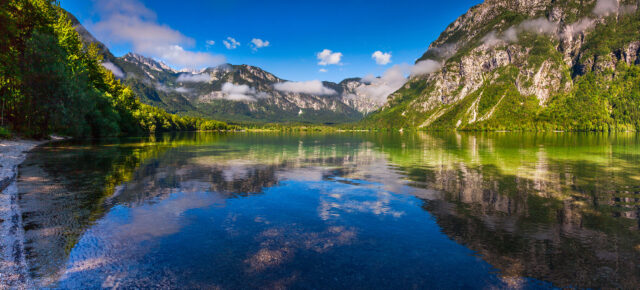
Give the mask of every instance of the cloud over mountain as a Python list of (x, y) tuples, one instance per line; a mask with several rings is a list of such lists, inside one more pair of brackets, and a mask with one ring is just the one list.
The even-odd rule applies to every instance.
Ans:
[(277, 90), (282, 91), (297, 93), (301, 93), (319, 95), (334, 95), (337, 93), (335, 90), (325, 87), (321, 81), (317, 80), (312, 81), (298, 82), (287, 82), (274, 84), (274, 88)]
[(267, 94), (262, 92), (258, 92), (253, 88), (247, 85), (238, 85), (231, 83), (225, 83), (222, 87), (222, 93), (224, 94), (224, 98), (229, 100), (236, 101), (249, 101), (253, 102), (260, 98), (267, 98), (268, 96)]
[(176, 80), (177, 82), (190, 83), (205, 83), (211, 81), (211, 77), (207, 74), (200, 74), (182, 73), (184, 74), (180, 74)]
[(220, 65), (226, 61), (224, 56), (188, 50), (184, 47), (191, 47), (196, 43), (193, 39), (166, 25), (158, 24), (156, 14), (138, 1), (112, 0), (99, 0), (94, 3), (100, 21), (89, 24), (98, 37), (109, 43), (131, 45), (133, 51), (161, 59), (173, 66), (187, 68), (197, 68)]
[(102, 66), (109, 70), (113, 73), (115, 77), (122, 79), (125, 77), (125, 74), (121, 69), (111, 62), (104, 62), (103, 61)]

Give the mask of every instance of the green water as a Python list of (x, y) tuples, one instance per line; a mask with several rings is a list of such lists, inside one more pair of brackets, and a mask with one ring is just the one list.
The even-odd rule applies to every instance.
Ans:
[(71, 142), (50, 144), (33, 152), (22, 166), (19, 184), (26, 234), (26, 254), (32, 276), (40, 286), (67, 288), (119, 287), (242, 288), (364, 288), (607, 287), (633, 288), (640, 283), (640, 241), (638, 217), (640, 190), (640, 138), (634, 134), (411, 133), (399, 134), (367, 133), (302, 134), (238, 133), (234, 134), (196, 133), (92, 142)]

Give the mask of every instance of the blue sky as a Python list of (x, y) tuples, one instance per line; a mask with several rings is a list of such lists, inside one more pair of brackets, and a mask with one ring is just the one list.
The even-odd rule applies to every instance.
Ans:
[[(477, 0), (369, 1), (271, 1), (249, 0), (240, 1), (228, 0), (211, 1), (199, 0), (186, 1), (112, 0), (60, 0), (61, 6), (75, 15), (95, 36), (106, 44), (117, 57), (131, 51), (163, 60), (176, 68), (208, 66), (223, 62), (258, 66), (282, 78), (295, 81), (318, 80), (338, 81), (350, 77), (361, 77), (369, 74), (380, 75), (394, 64), (413, 63), (452, 21), (482, 0)], [(254, 39), (268, 41), (268, 46), (258, 48), (250, 42)], [(229, 36), (241, 44), (229, 50), (222, 41), (230, 43)], [(376, 50), (381, 52), (378, 63), (371, 56)], [(331, 50), (323, 55), (327, 58), (319, 59), (318, 54), (326, 49)], [(391, 55), (389, 64), (384, 58)], [(215, 41), (212, 46), (207, 41)]]

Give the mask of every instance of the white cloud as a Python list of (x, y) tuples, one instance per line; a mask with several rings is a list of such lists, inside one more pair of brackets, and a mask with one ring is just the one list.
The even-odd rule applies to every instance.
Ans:
[(618, 0), (598, 0), (592, 14), (594, 14), (601, 17), (606, 16), (613, 14), (628, 14), (635, 13), (638, 7), (637, 4), (622, 5)]
[(263, 41), (262, 39), (254, 38), (251, 41), (253, 50), (256, 51), (260, 48), (267, 47), (270, 45), (269, 41)]
[(559, 27), (559, 23), (552, 22), (545, 18), (538, 18), (531, 20), (526, 20), (519, 25), (520, 30), (536, 33), (538, 34), (553, 35), (557, 33)]
[(595, 7), (593, 11), (594, 14), (600, 16), (606, 16), (612, 13), (616, 13), (617, 12), (619, 8), (619, 4), (618, 0), (598, 0)]
[(105, 62), (101, 65), (113, 73), (115, 77), (122, 79), (126, 76), (125, 75), (123, 71), (121, 69), (111, 62)]
[(157, 47), (149, 49), (150, 54), (162, 60), (166, 61), (170, 64), (181, 66), (181, 67), (193, 69), (205, 67), (213, 67), (226, 62), (226, 58), (219, 55), (214, 55), (203, 52), (196, 52), (184, 50), (183, 46), (177, 45), (172, 45), (164, 47)]
[[(564, 27), (560, 34), (561, 24), (547, 20), (546, 18), (539, 18), (525, 21), (516, 26), (512, 26), (500, 35), (494, 30), (482, 38), (483, 43), (490, 47), (496, 46), (505, 43), (512, 43), (518, 41), (518, 34), (525, 32), (531, 32), (556, 37), (561, 37), (564, 39), (569, 39), (590, 29), (595, 26), (595, 20), (586, 17)], [(624, 14), (633, 13), (637, 10), (637, 5), (620, 5), (619, 0), (597, 0), (593, 13), (598, 16), (606, 16), (615, 13)]]
[(413, 66), (405, 63), (393, 66), (384, 72), (384, 74), (380, 77), (375, 77), (372, 75), (365, 76), (362, 80), (365, 84), (361, 85), (356, 89), (359, 95), (363, 95), (381, 104), (385, 103), (389, 95), (395, 92), (404, 86), (408, 80), (407, 76), (415, 77), (436, 72), (440, 70), (442, 66), (440, 63), (433, 60), (425, 60), (417, 63)]
[(371, 58), (372, 57), (378, 65), (385, 65), (390, 63), (391, 61), (391, 57), (392, 57), (391, 53), (384, 53), (380, 51), (376, 51), (372, 54)]
[(511, 43), (519, 41), (518, 40), (518, 31), (515, 27), (511, 27), (505, 31), (502, 37), (504, 38), (504, 40)]
[(318, 64), (323, 66), (340, 64), (341, 59), (343, 55), (342, 53), (338, 52), (334, 52), (328, 49), (324, 49), (324, 50), (318, 53), (317, 54), (317, 59), (319, 60)]
[(337, 93), (335, 90), (325, 87), (321, 81), (317, 80), (301, 82), (291, 82), (277, 83), (273, 85), (276, 90), (296, 93), (300, 93), (316, 95), (333, 95)]
[(503, 43), (504, 40), (502, 38), (497, 35), (496, 31), (491, 31), (480, 40), (484, 43), (483, 44), (489, 47), (493, 47)]
[(442, 66), (440, 63), (433, 60), (424, 60), (417, 63), (412, 67), (411, 66), (410, 72), (411, 76), (417, 76), (434, 73), (440, 70)]
[(256, 94), (256, 90), (246, 85), (237, 85), (230, 83), (225, 83), (222, 87), (222, 92), (226, 94), (226, 98), (231, 100), (240, 101), (255, 101), (255, 98), (252, 96)]
[(538, 18), (524, 21), (518, 25), (510, 27), (503, 33), (499, 35), (496, 31), (492, 31), (482, 38), (483, 44), (489, 47), (493, 47), (501, 44), (517, 42), (518, 40), (518, 34), (525, 32), (530, 32), (538, 34), (542, 34), (557, 37), (560, 26), (558, 23), (552, 22), (545, 18)]
[(224, 56), (185, 50), (184, 47), (194, 46), (195, 41), (168, 26), (157, 23), (156, 14), (138, 1), (112, 0), (96, 0), (95, 5), (100, 21), (88, 24), (96, 34), (98, 38), (110, 44), (130, 44), (132, 49), (136, 52), (160, 59), (174, 66), (180, 67), (195, 68), (218, 65), (225, 62)]
[(224, 40), (223, 43), (227, 49), (235, 49), (242, 44), (239, 43), (241, 42), (235, 41), (237, 40), (231, 37), (227, 37), (227, 40)]
[(224, 98), (229, 100), (236, 101), (256, 101), (257, 99), (270, 97), (266, 93), (262, 92), (258, 92), (253, 88), (246, 85), (238, 85), (231, 83), (225, 83), (222, 87), (222, 93), (225, 95)]
[(399, 65), (395, 65), (388, 69), (382, 76), (377, 78), (372, 75), (365, 76), (362, 81), (368, 84), (359, 86), (357, 89), (358, 94), (364, 95), (371, 99), (372, 99), (381, 104), (385, 102), (388, 96), (402, 87), (407, 81), (406, 74), (410, 73), (411, 66), (407, 64), (403, 64)]
[(182, 87), (175, 88), (169, 87), (159, 82), (157, 82), (152, 85), (156, 88), (156, 89), (165, 92), (169, 92), (169, 93), (173, 92), (184, 93), (189, 93), (190, 91), (189, 89)]
[(445, 59), (447, 59), (453, 56), (457, 51), (457, 46), (456, 42), (451, 44), (445, 44), (440, 46), (434, 47), (432, 47), (428, 50), (433, 52), (439, 57)]
[(213, 40), (207, 40), (206, 43), (207, 46), (211, 46), (215, 45), (215, 41)]
[(196, 74), (184, 73), (179, 75), (176, 81), (178, 82), (191, 83), (197, 83), (201, 82), (203, 83), (211, 81), (211, 77), (207, 74)]
[(592, 19), (588, 18), (584, 18), (572, 24), (566, 26), (564, 30), (562, 35), (564, 39), (571, 39), (577, 35), (578, 35), (589, 29), (595, 25), (595, 21)]
[(328, 70), (324, 68), (322, 68), (318, 70), (320, 71), (318, 72), (324, 73), (328, 72)]
[(624, 5), (619, 8), (620, 14), (632, 14), (636, 12), (638, 8), (637, 5), (638, 4), (632, 4), (628, 5)]

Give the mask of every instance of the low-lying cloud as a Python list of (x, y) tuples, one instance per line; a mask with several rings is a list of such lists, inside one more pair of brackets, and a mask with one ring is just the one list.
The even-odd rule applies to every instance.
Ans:
[(175, 88), (169, 87), (162, 83), (158, 82), (154, 83), (149, 83), (147, 84), (152, 84), (157, 90), (169, 93), (178, 92), (176, 93), (186, 94), (191, 92), (191, 90), (187, 88), (183, 87), (179, 87)]
[(567, 39), (571, 39), (576, 36), (595, 26), (595, 20), (594, 20), (590, 18), (584, 18), (576, 22), (566, 26), (562, 34), (563, 38)]
[(375, 77), (371, 75), (366, 76), (361, 80), (367, 84), (359, 86), (356, 90), (358, 94), (364, 95), (380, 104), (384, 103), (389, 95), (401, 88), (407, 81), (406, 75), (409, 70), (409, 64), (402, 64), (400, 65), (395, 65), (385, 71), (381, 77)]
[(415, 64), (410, 70), (410, 75), (413, 76), (419, 76), (433, 73), (438, 71), (442, 68), (442, 64), (436, 61), (432, 60), (424, 60)]
[(317, 59), (319, 60), (318, 64), (323, 66), (340, 64), (343, 54), (339, 52), (332, 52), (334, 51), (328, 49), (324, 49), (324, 50), (318, 53), (317, 54)]
[(378, 77), (371, 75), (365, 76), (362, 80), (365, 84), (360, 86), (356, 89), (358, 94), (364, 95), (382, 105), (387, 100), (388, 96), (400, 89), (407, 83), (409, 77), (416, 77), (433, 73), (438, 71), (442, 68), (442, 64), (433, 60), (423, 60), (414, 65), (404, 64), (395, 65), (384, 72), (382, 76)]
[(198, 74), (184, 73), (179, 75), (176, 81), (178, 82), (189, 83), (204, 83), (212, 81), (210, 75), (206, 74)]
[(113, 73), (115, 77), (122, 79), (124, 79), (125, 75), (125, 74), (121, 69), (111, 62), (105, 62), (101, 65)]
[(560, 28), (559, 23), (552, 22), (545, 18), (538, 18), (536, 19), (528, 20), (524, 21), (518, 25), (512, 26), (503, 33), (499, 35), (496, 31), (492, 31), (486, 35), (481, 40), (485, 46), (492, 47), (505, 43), (512, 43), (518, 41), (518, 36), (520, 33), (527, 32), (552, 36), (556, 36)]
[(187, 88), (183, 87), (180, 87), (176, 88), (173, 90), (179, 93), (190, 93), (188, 92), (192, 91)]
[(222, 93), (224, 94), (224, 98), (229, 100), (236, 101), (255, 101), (262, 98), (266, 98), (269, 96), (263, 92), (258, 92), (253, 88), (247, 85), (238, 85), (231, 83), (225, 83), (222, 87)]
[(618, 12), (620, 6), (618, 0), (598, 0), (595, 7), (593, 11), (594, 14), (600, 16), (606, 16), (610, 14)]
[[(538, 34), (551, 35), (555, 35), (559, 28), (559, 23), (552, 22), (545, 18), (536, 18), (538, 19), (527, 20), (522, 22), (516, 29), (523, 31), (532, 32)], [(510, 36), (508, 32), (507, 34), (508, 38)]]
[(157, 15), (137, 0), (97, 0), (94, 5), (100, 20), (95, 23), (89, 23), (88, 27), (101, 39), (110, 44), (129, 44), (135, 52), (161, 59), (173, 66), (184, 68), (198, 68), (218, 65), (225, 62), (224, 56), (201, 52), (189, 51), (184, 48), (194, 46), (195, 41), (168, 26), (157, 23)]
[(274, 88), (279, 91), (307, 94), (316, 95), (334, 95), (338, 93), (335, 90), (325, 87), (321, 81), (317, 80), (312, 81), (296, 82), (288, 82), (278, 83), (274, 84)]
[(386, 65), (390, 63), (391, 61), (391, 57), (392, 57), (391, 53), (384, 53), (381, 51), (376, 51), (372, 54), (371, 58), (375, 60), (376, 64), (381, 65)]
[[(559, 37), (565, 39), (570, 39), (594, 27), (596, 22), (593, 18), (585, 17), (575, 22), (565, 26), (561, 32), (561, 27), (560, 23), (552, 22), (545, 18), (540, 18), (531, 20), (527, 20), (518, 25), (511, 27), (501, 34), (499, 34), (494, 30), (482, 38), (484, 45), (491, 47), (506, 43), (518, 42), (518, 34), (525, 32), (530, 32), (555, 37)], [(637, 9), (637, 4), (625, 5), (620, 5), (619, 0), (598, 0), (592, 12), (595, 16), (602, 17), (614, 14), (626, 14), (635, 13)]]
[(457, 50), (457, 44), (455, 43), (451, 43), (447, 44), (442, 45), (429, 48), (429, 51), (436, 55), (438, 57), (442, 59), (447, 59), (451, 57), (456, 54)]

